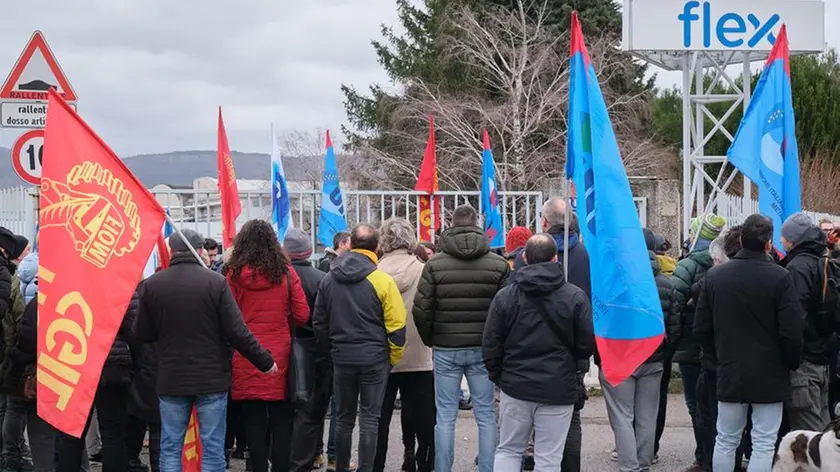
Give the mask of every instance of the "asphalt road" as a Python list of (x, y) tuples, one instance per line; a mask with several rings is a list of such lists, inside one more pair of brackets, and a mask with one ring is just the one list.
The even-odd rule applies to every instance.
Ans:
[[(694, 438), (689, 418), (682, 395), (670, 395), (665, 433), (662, 439), (659, 462), (652, 470), (667, 472), (679, 472), (690, 466), (693, 459)], [(606, 412), (603, 397), (592, 397), (581, 414), (584, 424), (583, 443), (583, 472), (597, 472), (618, 471), (616, 463), (611, 461), (609, 451), (613, 448), (614, 442)], [(456, 452), (453, 472), (468, 472), (477, 470), (473, 462), (477, 448), (477, 427), (471, 412), (461, 412), (456, 428)], [(389, 450), (389, 460), (386, 468), (387, 472), (399, 472), (403, 453), (400, 437), (399, 416), (395, 415), (392, 423)], [(233, 460), (232, 471), (245, 471), (244, 462)], [(99, 472), (99, 468), (94, 465), (93, 470)], [(144, 457), (143, 461), (148, 461), (148, 457)]]

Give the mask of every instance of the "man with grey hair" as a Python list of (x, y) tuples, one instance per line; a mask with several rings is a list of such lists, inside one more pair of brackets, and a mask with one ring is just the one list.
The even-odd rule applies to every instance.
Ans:
[[(569, 217), (568, 256), (568, 267), (564, 269), (568, 277), (568, 282), (580, 288), (591, 302), (591, 281), (589, 255), (580, 238), (579, 224), (575, 214), (571, 213)], [(565, 232), (565, 225), (567, 206), (562, 198), (554, 197), (546, 201), (541, 210), (541, 223), (542, 231), (551, 235), (554, 239), (557, 246), (558, 260), (561, 265), (564, 260), (563, 252), (566, 243)], [(580, 472), (581, 466), (582, 432), (580, 409), (576, 408), (573, 414), (563, 457), (562, 472)], [(583, 386), (583, 376), (590, 370), (590, 363), (588, 359), (578, 361), (578, 383)], [(514, 262), (517, 269), (524, 264), (521, 257)], [(582, 401), (578, 406), (583, 407)], [(586, 388), (581, 388), (582, 393)]]
[(829, 366), (831, 362), (831, 340), (836, 329), (831, 314), (822, 305), (823, 264), (828, 248), (826, 234), (802, 211), (789, 217), (784, 223), (781, 230), (781, 240), (787, 254), (780, 263), (791, 275), (801, 311), (806, 317), (807, 327), (804, 333), (803, 361), (798, 370), (792, 373), (791, 382), (793, 390), (791, 400), (785, 404), (791, 430), (823, 431), (830, 421), (828, 386), (830, 381)]
[(231, 345), (263, 373), (274, 374), (278, 369), (271, 355), (256, 339), (247, 326), (224, 276), (203, 267), (193, 253), (203, 257), (205, 239), (194, 231), (184, 228), (181, 235), (171, 235), (169, 242), (172, 254), (170, 267), (149, 277), (141, 285), (134, 331), (137, 341), (144, 343), (157, 342), (158, 366), (157, 391), (160, 402), (161, 424), (160, 470), (180, 470), (183, 444), (193, 404), (197, 408), (203, 452), (202, 470), (225, 470), (224, 444), (228, 393), (232, 384), (232, 368)]
[[(402, 405), (402, 414), (411, 418), (403, 418), (403, 426), (408, 421), (417, 438), (417, 448), (415, 452), (413, 433), (404, 452), (404, 470), (408, 472), (431, 472), (434, 467), (434, 434), (435, 396), (431, 349), (423, 344), (413, 319), (410, 315), (406, 320), (406, 338), (404, 355), (398, 364), (393, 367), (388, 378), (379, 424), (378, 441), (373, 472), (384, 472), (388, 446), (389, 432), (397, 392), (399, 389)], [(412, 308), (424, 265), (414, 254), (417, 244), (414, 225), (403, 219), (392, 218), (384, 222), (380, 229), (380, 247), (381, 255), (379, 269), (394, 278), (408, 312)], [(404, 442), (408, 432), (403, 430)]]

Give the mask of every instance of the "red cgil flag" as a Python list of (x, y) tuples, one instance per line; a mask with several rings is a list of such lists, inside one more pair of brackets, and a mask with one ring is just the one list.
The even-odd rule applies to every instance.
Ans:
[(164, 223), (165, 212), (155, 199), (108, 146), (52, 88), (50, 92), (44, 142), (45, 155), (40, 183), (39, 237), (40, 245), (37, 344), (37, 414), (59, 430), (77, 438), (81, 436), (89, 415), (104, 363), (120, 327), (126, 310)]
[(438, 185), (438, 179), (436, 159), (435, 130), (433, 116), (429, 116), (429, 134), (419, 176), (415, 187), (415, 191), (427, 192), (429, 195), (419, 197), (419, 206), (418, 210), (420, 226), (420, 241), (432, 241), (434, 231), (440, 228), (440, 197), (434, 197), (434, 222), (432, 222), (431, 214), (432, 200), (431, 195), (433, 195), (439, 190)]
[(220, 195), (222, 218), (222, 234), (224, 249), (229, 249), (232, 245), (237, 231), (236, 221), (241, 213), (241, 205), (233, 162), (230, 153), (230, 149), (223, 121), (221, 107), (219, 107), (218, 124), (218, 154), (217, 158), (218, 174), (218, 184)]

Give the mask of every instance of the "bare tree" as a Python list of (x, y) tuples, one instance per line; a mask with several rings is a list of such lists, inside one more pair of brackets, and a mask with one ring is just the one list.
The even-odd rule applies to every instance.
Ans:
[[(480, 85), (481, 94), (453, 96), (443, 93), (436, 85), (419, 80), (407, 84), (404, 95), (391, 116), (391, 126), (382, 137), (392, 145), (364, 146), (362, 151), (368, 157), (357, 171), (381, 181), (383, 172), (404, 185), (412, 185), (410, 177), (417, 174), (426, 135), (417, 131), (430, 114), (434, 115), (437, 126), (437, 159), (442, 186), (452, 188), (476, 188), (480, 174), (481, 152), (481, 128), (486, 127), (490, 132), (499, 182), (502, 188), (524, 190), (544, 187), (544, 180), (562, 178), (566, 143), (569, 76), (568, 58), (569, 35), (548, 24), (548, 0), (517, 0), (515, 12), (499, 7), (477, 10), (466, 7), (459, 8), (450, 16), (449, 34), (443, 38), (449, 58), (464, 64)], [(645, 94), (623, 95), (613, 92), (608, 85), (612, 76), (600, 76), (600, 82), (629, 173), (650, 175), (657, 164), (673, 159), (673, 155), (641, 136), (647, 136), (642, 127), (648, 108)], [(589, 50), (593, 63), (608, 74), (617, 74), (623, 71), (616, 58), (616, 45), (611, 38), (590, 38)], [(404, 158), (412, 149), (416, 157)]]

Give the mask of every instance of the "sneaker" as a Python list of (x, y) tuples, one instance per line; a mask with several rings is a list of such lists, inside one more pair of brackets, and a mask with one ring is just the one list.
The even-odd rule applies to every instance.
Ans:
[(314, 470), (320, 470), (327, 462), (325, 458), (321, 455), (320, 454), (315, 457), (311, 469)]
[(327, 463), (327, 469), (326, 467), (327, 472), (336, 472), (336, 460), (334, 459), (329, 459)]
[(463, 411), (472, 410), (472, 408), (473, 408), (470, 402), (466, 400), (459, 400), (459, 410), (465, 410)]

